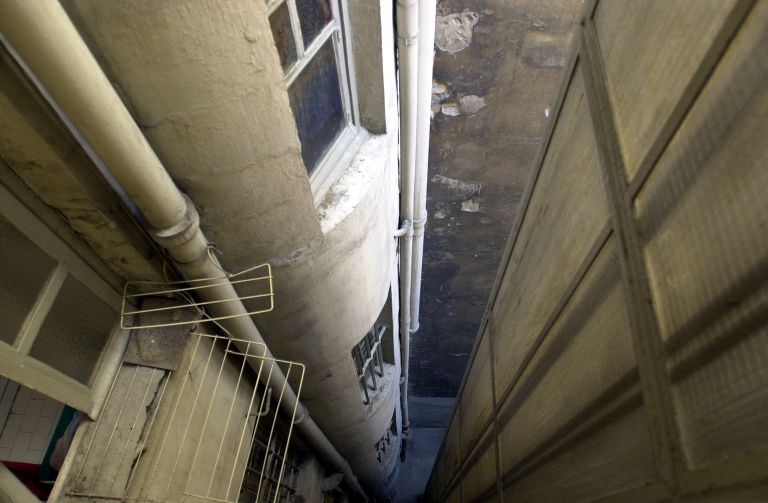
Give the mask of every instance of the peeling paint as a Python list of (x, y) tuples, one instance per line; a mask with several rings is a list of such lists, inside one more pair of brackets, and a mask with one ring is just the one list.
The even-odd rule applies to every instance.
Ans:
[(486, 106), (485, 102), (484, 97), (480, 97), (475, 95), (468, 95), (461, 98), (459, 102), (460, 108), (463, 113), (470, 114), (474, 114)]
[(457, 116), (461, 113), (459, 104), (455, 102), (451, 102), (442, 104), (441, 109), (443, 115), (450, 116)]
[(470, 212), (472, 213), (480, 211), (480, 203), (472, 199), (468, 199), (470, 200), (463, 201), (461, 205), (461, 211), (466, 212)]
[(455, 53), (465, 49), (471, 44), (473, 35), (473, 29), (480, 17), (476, 12), (468, 11), (461, 12), (442, 16), (438, 16), (436, 20), (435, 37), (437, 47), (444, 52)]
[(449, 178), (442, 175), (434, 175), (430, 180), (435, 183), (446, 185), (450, 189), (460, 193), (466, 196), (470, 196), (480, 194), (482, 188), (482, 184), (476, 184), (464, 182), (460, 180)]
[(450, 91), (447, 85), (440, 82), (436, 80), (432, 80), (432, 93), (431, 104), (439, 104), (444, 102), (450, 95)]

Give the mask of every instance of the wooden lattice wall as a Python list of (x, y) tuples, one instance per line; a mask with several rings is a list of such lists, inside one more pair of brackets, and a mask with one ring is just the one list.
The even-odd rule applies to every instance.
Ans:
[(427, 487), (427, 497), (433, 502), (507, 501), (535, 502), (598, 501), (768, 501), (768, 0), (601, 0), (587, 3), (550, 126), (520, 210), (468, 367), (452, 420)]

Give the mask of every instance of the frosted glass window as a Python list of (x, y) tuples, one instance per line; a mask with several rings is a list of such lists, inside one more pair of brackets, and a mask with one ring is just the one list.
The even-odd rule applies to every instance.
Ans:
[(302, 148), (301, 153), (307, 171), (311, 174), (324, 154), (346, 125), (339, 85), (338, 73), (332, 42), (328, 41), (298, 77), (289, 90), (290, 100), (296, 123)]
[(320, 33), (333, 19), (333, 14), (329, 0), (296, 0), (296, 4), (303, 40), (305, 47), (310, 45)]
[(278, 7), (269, 19), (274, 41), (276, 45), (283, 70), (290, 68), (297, 60), (297, 54), (295, 41), (291, 26), (290, 13), (286, 2)]
[(65, 281), (31, 349), (30, 356), (46, 364), (83, 384), (87, 384), (95, 368), (101, 353), (109, 339), (118, 317), (116, 312), (75, 278), (69, 276)]
[(0, 300), (0, 340), (9, 344), (13, 343), (21, 326), (43, 287), (49, 274), (56, 267), (56, 262), (41, 250), (7, 220), (0, 215)]
[[(345, 47), (347, 30), (343, 30), (344, 3), (337, 0), (275, 0), (268, 4), (273, 35), (283, 67), (291, 105), (301, 145), (301, 152), (306, 170), (315, 180), (328, 178), (328, 172), (336, 166), (341, 167), (336, 158), (326, 156), (348, 126), (353, 126), (353, 83), (349, 77), (349, 62)], [(296, 53), (296, 63), (291, 57), (293, 49)], [(292, 32), (293, 40), (287, 40)]]

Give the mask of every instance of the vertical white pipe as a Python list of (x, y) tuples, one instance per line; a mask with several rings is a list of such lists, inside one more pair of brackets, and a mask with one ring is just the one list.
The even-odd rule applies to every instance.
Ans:
[[(409, 223), (413, 222), (416, 148), (416, 121), (418, 62), (418, 0), (397, 0), (397, 9), (396, 14), (399, 73), (400, 123), (400, 176), (401, 180), (400, 211), (401, 219)], [(407, 234), (400, 238), (400, 324), (401, 354), (401, 377), (400, 381), (403, 443), (400, 458), (404, 458), (407, 442), (409, 422), (408, 407), (408, 374), (409, 352), (410, 304), (412, 240), (412, 226), (409, 225)]]
[(410, 333), (416, 332), (419, 327), (419, 317), (424, 237), (427, 218), (427, 195), (429, 148), (431, 116), (432, 78), (434, 58), (434, 40), (435, 34), (436, 0), (419, 0), (419, 55), (418, 70), (416, 143), (414, 207), (412, 269), (410, 301)]

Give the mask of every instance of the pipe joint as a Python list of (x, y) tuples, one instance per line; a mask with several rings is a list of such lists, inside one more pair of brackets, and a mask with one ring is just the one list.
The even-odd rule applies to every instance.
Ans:
[(169, 227), (158, 229), (152, 229), (149, 231), (153, 238), (163, 247), (169, 249), (179, 248), (195, 238), (200, 229), (200, 222), (199, 215), (193, 203), (189, 197), (182, 193), (185, 204), (185, 210), (182, 219), (174, 225)]
[(416, 237), (423, 236), (425, 232), (425, 229), (427, 221), (427, 214), (425, 213), (424, 217), (418, 220), (414, 220), (412, 224), (413, 232), (413, 236)]
[(418, 33), (410, 36), (398, 36), (397, 38), (401, 41), (402, 41), (404, 46), (408, 47), (414, 45), (418, 44), (418, 37), (419, 39)]
[(299, 402), (297, 410), (297, 415), (298, 416), (294, 417), (293, 424), (298, 425), (305, 421), (309, 418), (309, 414), (306, 407), (303, 403)]

